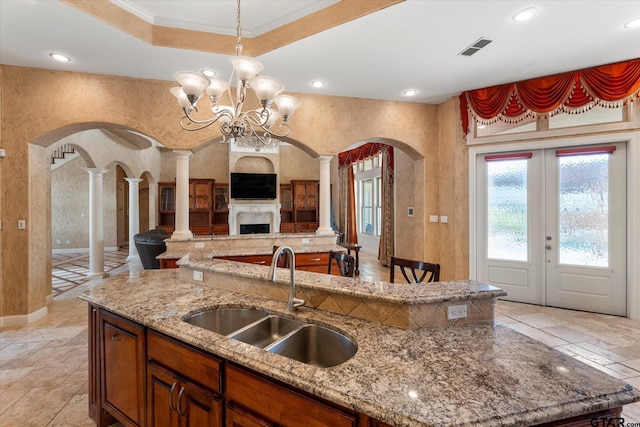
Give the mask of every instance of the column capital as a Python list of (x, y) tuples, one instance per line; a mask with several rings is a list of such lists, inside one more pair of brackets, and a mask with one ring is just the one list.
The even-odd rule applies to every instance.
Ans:
[(143, 179), (139, 178), (124, 178), (125, 180), (131, 184), (136, 184), (143, 181)]
[(189, 150), (172, 150), (175, 155), (179, 157), (189, 157), (193, 155), (193, 152)]
[(329, 162), (336, 156), (330, 155), (321, 155), (317, 157), (318, 159), (321, 163), (325, 162)]
[(87, 171), (90, 175), (95, 176), (101, 175), (106, 173), (110, 171), (108, 169), (98, 168), (83, 168), (83, 170)]

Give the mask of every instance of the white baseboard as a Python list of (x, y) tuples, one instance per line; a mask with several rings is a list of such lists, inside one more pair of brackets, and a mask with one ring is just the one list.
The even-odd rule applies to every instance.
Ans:
[(32, 313), (23, 315), (16, 315), (6, 316), (0, 317), (0, 327), (24, 326), (35, 322), (43, 318), (48, 314), (48, 310), (46, 306), (37, 310)]

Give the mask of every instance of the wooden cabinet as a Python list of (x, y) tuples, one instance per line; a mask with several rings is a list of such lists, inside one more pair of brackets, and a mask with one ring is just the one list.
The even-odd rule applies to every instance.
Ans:
[(145, 376), (146, 368), (144, 328), (140, 325), (100, 309), (99, 319), (100, 331), (100, 358), (101, 406), (125, 426), (145, 426)]
[[(323, 273), (327, 273), (329, 258), (329, 252), (312, 252), (310, 253), (298, 253), (295, 255), (296, 261), (296, 270)], [(215, 258), (260, 265), (271, 266), (272, 255), (240, 255), (238, 256), (221, 256)], [(331, 274), (340, 274), (336, 265)]]
[(319, 427), (329, 426), (336, 427), (356, 427), (358, 419), (357, 415), (343, 411), (318, 399), (296, 391), (286, 386), (242, 368), (229, 364), (226, 368), (226, 399), (233, 405), (244, 408), (258, 420), (258, 424), (247, 424), (251, 425), (271, 425), (270, 422), (276, 423), (280, 426), (296, 426)]
[(213, 234), (229, 234), (228, 216), (229, 210), (228, 211), (229, 195), (229, 185), (225, 183), (214, 184), (213, 189), (213, 205), (212, 230)]
[(222, 426), (222, 406), (221, 385), (222, 379), (221, 360), (171, 339), (150, 331), (148, 341), (147, 408), (148, 426), (203, 427)]
[(281, 206), (280, 213), (281, 218), (280, 229), (280, 233), (291, 233), (295, 232), (295, 225), (293, 215), (293, 188), (292, 184), (280, 184), (280, 202)]
[(100, 374), (101, 372), (101, 357), (100, 322), (99, 309), (95, 306), (89, 304), (88, 317), (88, 321), (89, 335), (88, 339), (89, 349), (88, 368), (89, 380), (88, 384), (89, 416), (95, 422), (97, 426), (107, 426), (113, 424), (116, 419), (102, 408), (102, 398)]
[(292, 180), (294, 204), (293, 205), (293, 218), (295, 225), (295, 232), (308, 232), (315, 231), (319, 225), (319, 201), (319, 181), (305, 180)]
[[(214, 179), (189, 179), (189, 227), (193, 234), (198, 235), (208, 235), (212, 233), (213, 215), (213, 195)], [(169, 232), (173, 232), (175, 224), (176, 194), (176, 184), (172, 182), (168, 183), (158, 183), (159, 205), (159, 214), (158, 227), (164, 229)]]

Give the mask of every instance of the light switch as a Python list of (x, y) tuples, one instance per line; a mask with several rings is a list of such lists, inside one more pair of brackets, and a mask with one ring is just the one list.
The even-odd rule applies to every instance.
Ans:
[(448, 223), (448, 216), (440, 216), (440, 222), (443, 223)]
[(409, 217), (413, 217), (414, 215), (414, 207), (408, 207), (408, 215)]
[(437, 223), (439, 219), (439, 216), (437, 215), (430, 215), (429, 220), (429, 222), (433, 223)]

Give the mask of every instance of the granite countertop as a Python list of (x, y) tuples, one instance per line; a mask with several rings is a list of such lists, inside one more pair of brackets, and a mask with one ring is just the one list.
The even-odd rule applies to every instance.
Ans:
[(203, 284), (179, 279), (177, 270), (149, 270), (122, 274), (109, 279), (80, 296), (85, 300), (165, 334), (341, 405), (393, 425), (404, 426), (528, 426), (619, 406), (640, 400), (640, 393), (632, 387), (547, 346), (503, 326), (485, 323), (444, 328), (409, 331), (302, 306), (293, 316), (340, 331), (356, 341), (359, 347), (355, 356), (343, 364), (329, 368), (313, 367), (216, 334), (181, 321), (185, 315), (213, 307), (253, 307), (288, 316), (284, 303), (213, 288)]
[[(296, 270), (296, 283), (299, 287), (319, 290), (346, 295), (362, 297), (377, 300), (410, 304), (432, 303), (477, 298), (494, 298), (506, 295), (506, 292), (499, 288), (480, 282), (471, 280), (442, 282), (438, 282), (437, 286), (408, 286), (402, 283), (393, 283), (381, 281), (368, 281), (334, 275), (319, 274)], [(265, 279), (267, 268), (245, 263), (223, 261), (214, 259), (201, 253), (194, 252), (183, 257), (178, 263), (181, 267), (221, 273), (252, 279)], [(278, 281), (289, 282), (289, 271), (285, 269), (278, 269), (277, 274)]]

